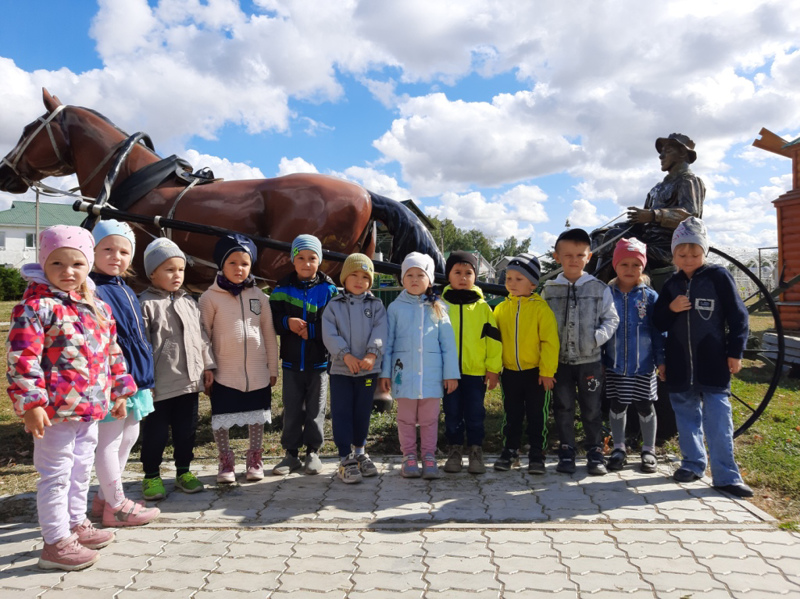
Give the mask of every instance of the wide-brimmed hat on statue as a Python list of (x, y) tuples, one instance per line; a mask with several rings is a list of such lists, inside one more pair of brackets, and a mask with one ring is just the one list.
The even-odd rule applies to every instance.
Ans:
[(668, 141), (673, 141), (687, 150), (688, 156), (688, 163), (694, 163), (697, 157), (695, 150), (694, 152), (695, 144), (688, 136), (678, 133), (671, 133), (668, 137), (664, 138), (664, 136), (656, 139), (655, 146), (660, 155), (663, 145)]

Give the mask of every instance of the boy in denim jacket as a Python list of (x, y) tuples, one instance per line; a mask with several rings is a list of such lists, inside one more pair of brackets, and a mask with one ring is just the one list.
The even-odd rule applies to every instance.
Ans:
[(555, 470), (564, 473), (576, 472), (574, 420), (576, 400), (579, 406), (584, 430), (588, 472), (592, 475), (605, 475), (607, 471), (602, 452), (602, 431), (601, 398), (603, 379), (603, 369), (601, 361), (601, 348), (610, 338), (618, 326), (619, 320), (609, 286), (583, 271), (592, 254), (589, 234), (581, 229), (568, 229), (558, 237), (553, 254), (555, 259), (564, 269), (555, 280), (546, 281), (542, 295), (554, 312), (558, 325), (560, 346), (559, 361), (554, 389), (554, 414), (560, 441), (559, 461)]

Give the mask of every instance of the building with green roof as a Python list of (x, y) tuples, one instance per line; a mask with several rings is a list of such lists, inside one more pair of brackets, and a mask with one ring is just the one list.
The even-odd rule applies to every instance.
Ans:
[[(0, 265), (9, 267), (20, 268), (23, 264), (36, 261), (36, 202), (19, 200), (12, 202), (11, 208), (0, 212)], [(58, 224), (71, 225), (80, 225), (86, 215), (73, 211), (71, 204), (39, 202), (39, 230)]]

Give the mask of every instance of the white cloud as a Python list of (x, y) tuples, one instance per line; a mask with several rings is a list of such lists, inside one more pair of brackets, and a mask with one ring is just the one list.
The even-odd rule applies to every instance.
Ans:
[(190, 149), (185, 151), (185, 158), (192, 166), (195, 171), (207, 167), (213, 171), (215, 177), (230, 180), (259, 179), (266, 178), (260, 169), (240, 162), (232, 162), (225, 158), (205, 154), (201, 154), (195, 150)]
[(331, 175), (355, 182), (361, 185), (367, 189), (380, 195), (400, 201), (411, 198), (410, 192), (399, 184), (395, 178), (373, 168), (353, 166), (348, 168), (343, 172), (330, 172)]
[(296, 173), (318, 173), (317, 167), (299, 157), (291, 159), (284, 157), (282, 157), (280, 161), (277, 176), (283, 176)]

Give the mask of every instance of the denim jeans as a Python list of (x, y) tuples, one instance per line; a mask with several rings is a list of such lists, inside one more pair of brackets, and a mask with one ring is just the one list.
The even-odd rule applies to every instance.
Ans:
[(554, 402), (554, 417), (559, 436), (560, 444), (575, 448), (575, 433), (574, 429), (576, 408), (576, 402), (579, 407), (585, 436), (585, 447), (587, 451), (599, 449), (603, 447), (601, 402), (603, 379), (603, 365), (599, 362), (571, 365), (559, 362), (553, 394)]
[[(724, 486), (743, 482), (734, 458), (732, 413), (728, 392), (704, 392), (691, 390), (683, 393), (670, 392), (670, 400), (674, 410), (679, 438), (679, 444), (682, 455), (681, 467), (689, 470), (699, 476), (703, 476), (707, 465), (710, 461), (713, 486)], [(704, 443), (704, 433), (708, 451), (708, 456)]]
[(457, 388), (453, 393), (446, 394), (443, 398), (443, 406), (446, 437), (449, 445), (460, 446), (464, 444), (465, 431), (467, 444), (481, 446), (484, 439), (484, 422), (486, 413), (484, 402), (486, 387), (483, 376), (462, 375)]

